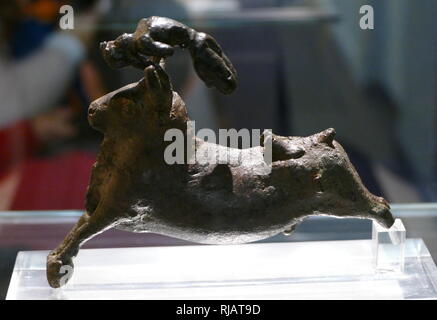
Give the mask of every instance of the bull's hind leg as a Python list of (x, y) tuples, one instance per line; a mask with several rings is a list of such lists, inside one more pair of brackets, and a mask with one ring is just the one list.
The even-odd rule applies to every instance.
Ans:
[(98, 212), (94, 212), (91, 216), (87, 213), (83, 214), (73, 229), (68, 234), (63, 241), (55, 250), (51, 251), (47, 258), (47, 267), (46, 269), (48, 282), (51, 287), (57, 288), (65, 284), (71, 277), (74, 266), (72, 260), (77, 254), (81, 245), (86, 241), (109, 228), (113, 226), (109, 219), (105, 219), (102, 215), (96, 214)]

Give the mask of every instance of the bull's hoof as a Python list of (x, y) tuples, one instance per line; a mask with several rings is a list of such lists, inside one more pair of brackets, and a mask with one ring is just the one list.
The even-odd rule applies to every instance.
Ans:
[(61, 260), (55, 252), (51, 252), (48, 256), (47, 259), (46, 272), (49, 285), (53, 288), (58, 288), (65, 285), (69, 280), (72, 277), (74, 269), (74, 265), (71, 259), (65, 260), (66, 261)]
[(377, 210), (375, 210), (375, 220), (384, 227), (388, 229), (391, 228), (395, 221), (395, 219), (392, 214), (389, 207), (385, 206), (382, 207)]

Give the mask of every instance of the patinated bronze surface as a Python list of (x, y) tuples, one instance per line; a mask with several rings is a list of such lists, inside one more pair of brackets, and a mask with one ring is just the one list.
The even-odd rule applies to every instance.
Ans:
[[(134, 34), (125, 34), (113, 41), (102, 43), (101, 47), (104, 58), (113, 67), (135, 66), (144, 70), (144, 79), (110, 93), (93, 102), (89, 108), (89, 124), (105, 134), (98, 158), (93, 168), (86, 200), (86, 212), (60, 245), (48, 255), (47, 274), (49, 285), (56, 288), (63, 284), (61, 268), (64, 264), (73, 267), (72, 258), (76, 256), (81, 245), (90, 238), (112, 227), (135, 232), (154, 232), (195, 242), (213, 244), (230, 244), (251, 242), (269, 237), (281, 232), (291, 232), (305, 217), (313, 215), (327, 215), (373, 219), (389, 228), (394, 220), (386, 200), (368, 192), (339, 143), (334, 140), (335, 131), (331, 129), (306, 137), (288, 137), (272, 136), (272, 170), (268, 173), (257, 169), (265, 166), (263, 156), (266, 151), (264, 145), (248, 149), (227, 148), (195, 138), (196, 163), (168, 165), (164, 160), (163, 153), (170, 142), (164, 141), (164, 133), (170, 128), (178, 128), (185, 132), (189, 118), (183, 100), (172, 89), (169, 78), (158, 62), (171, 55), (177, 45), (190, 51), (197, 73), (207, 84), (225, 93), (231, 93), (236, 87), (236, 71), (217, 43), (211, 36), (196, 31), (168, 18), (153, 17), (141, 20)], [(241, 159), (238, 164), (205, 164), (203, 157), (206, 148), (223, 151)]]

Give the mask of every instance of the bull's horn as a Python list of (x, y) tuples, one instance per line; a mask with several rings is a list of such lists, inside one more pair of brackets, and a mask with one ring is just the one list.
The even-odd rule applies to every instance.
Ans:
[(334, 138), (336, 133), (334, 128), (329, 128), (317, 134), (317, 142), (322, 143), (324, 143), (333, 148), (334, 148), (333, 143)]

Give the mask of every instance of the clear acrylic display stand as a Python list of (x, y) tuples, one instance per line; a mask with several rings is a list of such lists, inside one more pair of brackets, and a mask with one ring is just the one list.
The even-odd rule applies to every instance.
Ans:
[(437, 269), (422, 239), (406, 239), (402, 220), (397, 220), (393, 227), (388, 230), (374, 223), (372, 240), (285, 242), (222, 246), (209, 245), (107, 249), (82, 249), (75, 261), (75, 272), (69, 283), (61, 289), (53, 289), (48, 286), (45, 273), (45, 262), (48, 251), (27, 251), (18, 254), (9, 289), (7, 299), (437, 299)]
[(386, 229), (376, 222), (373, 222), (372, 229), (372, 237), (375, 272), (395, 272), (402, 273), (405, 269), (405, 253), (406, 231), (401, 219), (396, 219), (394, 224), (390, 229)]

